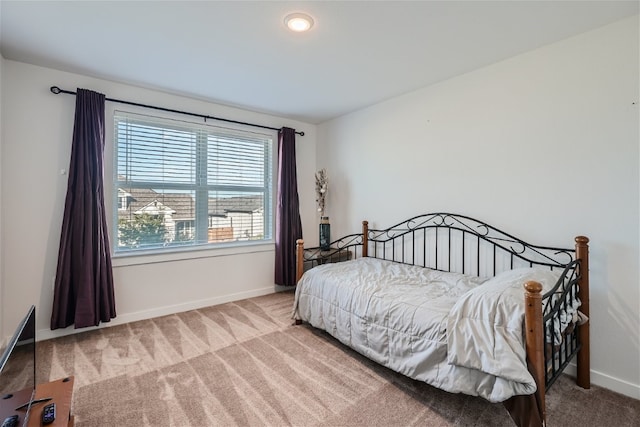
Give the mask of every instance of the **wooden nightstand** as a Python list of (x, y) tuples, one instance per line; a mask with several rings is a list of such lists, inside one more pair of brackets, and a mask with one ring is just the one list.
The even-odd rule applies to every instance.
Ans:
[(352, 253), (349, 249), (330, 248), (327, 250), (322, 250), (319, 248), (310, 248), (304, 250), (304, 271), (305, 271), (318, 265), (340, 262), (350, 260), (352, 257)]
[[(72, 397), (73, 393), (74, 377), (72, 376), (66, 378), (46, 383), (37, 384), (34, 399), (50, 398), (50, 401), (32, 404), (28, 421), (28, 427), (37, 427), (42, 426), (41, 420), (42, 410), (47, 403), (56, 403), (56, 418), (54, 422), (48, 425), (48, 427), (74, 427), (74, 417), (71, 413)], [(16, 407), (28, 401), (31, 395), (32, 389), (25, 389), (5, 396), (0, 399), (0, 424), (7, 416), (16, 415), (20, 417), (19, 425), (23, 425), (25, 415), (25, 411), (15, 411)]]

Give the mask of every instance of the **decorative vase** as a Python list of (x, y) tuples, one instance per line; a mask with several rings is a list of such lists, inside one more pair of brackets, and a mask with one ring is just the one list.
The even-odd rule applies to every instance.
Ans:
[(319, 228), (319, 234), (320, 250), (329, 250), (331, 241), (330, 238), (330, 228), (329, 217), (325, 216), (322, 216), (320, 221)]

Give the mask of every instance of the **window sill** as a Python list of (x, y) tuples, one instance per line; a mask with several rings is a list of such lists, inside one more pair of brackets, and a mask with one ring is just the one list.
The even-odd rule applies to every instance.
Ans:
[(206, 247), (198, 248), (194, 247), (188, 248), (177, 248), (171, 251), (166, 251), (160, 252), (154, 251), (112, 254), (112, 265), (114, 268), (138, 265), (159, 263), (226, 256), (248, 254), (262, 252), (270, 252), (275, 250), (275, 244), (272, 242), (252, 243), (231, 243), (222, 247), (214, 248)]

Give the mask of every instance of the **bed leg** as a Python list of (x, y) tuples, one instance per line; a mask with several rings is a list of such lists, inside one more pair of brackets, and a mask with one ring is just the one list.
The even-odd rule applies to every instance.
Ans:
[[(576, 258), (580, 260), (579, 273), (579, 289), (578, 296), (581, 302), (580, 311), (588, 317), (590, 316), (589, 309), (589, 249), (588, 245), (589, 239), (584, 236), (579, 236), (575, 238), (576, 244)], [(581, 347), (577, 356), (577, 377), (576, 382), (581, 388), (590, 389), (590, 319), (587, 322), (579, 326), (578, 333), (578, 337)]]
[(304, 243), (303, 239), (298, 239), (296, 242), (296, 285), (304, 273)]
[(363, 240), (362, 257), (368, 257), (368, 221), (364, 220), (363, 222), (362, 220), (362, 232)]
[(542, 285), (534, 281), (529, 281), (524, 284), (525, 290), (525, 316), (526, 348), (527, 356), (531, 372), (537, 384), (537, 388), (536, 395), (538, 398), (543, 423), (546, 423), (546, 415), (545, 396), (546, 386), (544, 370), (544, 331), (542, 309)]

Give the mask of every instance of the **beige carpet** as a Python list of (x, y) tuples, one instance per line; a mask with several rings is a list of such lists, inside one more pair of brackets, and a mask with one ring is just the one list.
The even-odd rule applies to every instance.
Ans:
[[(501, 404), (491, 404), (479, 398), (450, 394), (409, 379), (371, 362), (337, 342), (329, 336), (306, 325), (293, 326), (290, 317), (294, 294), (285, 292), (79, 334), (38, 343), (38, 380), (43, 381), (75, 375), (75, 388), (73, 406), (77, 426), (424, 426), (513, 426), (511, 419)], [(576, 387), (569, 378), (561, 378), (550, 391), (548, 397), (549, 426), (637, 426), (640, 419), (640, 402), (597, 387), (587, 391)]]

